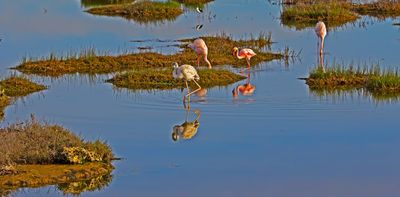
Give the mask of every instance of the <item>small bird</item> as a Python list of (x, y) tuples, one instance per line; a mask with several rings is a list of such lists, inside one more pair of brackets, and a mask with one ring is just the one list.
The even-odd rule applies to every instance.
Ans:
[(324, 22), (320, 21), (316, 24), (315, 31), (315, 32), (318, 38), (319, 38), (318, 43), (318, 45), (320, 41), (321, 42), (319, 50), (320, 55), (321, 54), (323, 53), (324, 43), (325, 35), (326, 37), (327, 33), (326, 27)]
[(196, 6), (196, 10), (199, 14), (203, 13), (203, 10), (201, 8), (197, 7)]
[(197, 117), (194, 121), (190, 122), (189, 123), (187, 119), (188, 113), (187, 111), (186, 115), (186, 119), (184, 123), (180, 125), (175, 125), (173, 128), (172, 137), (173, 141), (176, 141), (180, 139), (178, 138), (182, 138), (186, 140), (191, 139), (197, 134), (198, 129), (200, 125), (199, 119), (201, 114), (200, 110), (195, 110), (195, 115), (196, 113)]
[[(200, 86), (197, 81), (201, 80), (196, 70), (193, 66), (185, 64), (180, 66), (175, 62), (173, 65), (174, 70), (173, 71), (173, 78), (176, 79), (183, 79), (185, 82), (188, 92), (183, 98), (184, 105), (186, 102), (186, 97), (188, 97), (190, 104), (190, 95), (194, 93), (195, 93), (201, 89), (201, 86)], [(193, 81), (198, 87), (199, 88), (191, 92), (190, 91), (188, 84), (188, 81)]]
[(201, 25), (196, 25), (195, 29), (198, 31), (203, 27), (203, 24), (199, 24)]
[[(256, 53), (251, 49), (246, 48), (242, 49), (237, 48), (239, 47), (234, 47), (232, 50), (232, 54), (238, 58), (239, 59), (241, 59), (246, 58), (246, 59), (248, 66), (247, 70), (250, 70), (250, 59), (254, 56), (256, 56)], [(246, 69), (243, 70), (239, 72), (242, 72)]]
[(200, 60), (203, 56), (204, 61), (208, 64), (208, 68), (211, 69), (212, 67), (210, 62), (207, 57), (208, 55), (208, 48), (206, 44), (203, 39), (199, 38), (195, 40), (194, 39), (193, 43), (189, 44), (188, 47), (194, 50), (196, 53), (198, 57), (197, 58), (197, 66), (198, 68), (200, 64)]

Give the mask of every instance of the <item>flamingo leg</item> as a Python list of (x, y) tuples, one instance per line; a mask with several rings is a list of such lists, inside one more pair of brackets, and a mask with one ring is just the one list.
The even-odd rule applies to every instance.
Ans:
[(193, 80), (193, 82), (199, 87), (197, 89), (187, 94), (186, 96), (190, 99), (190, 95), (191, 95), (196, 92), (200, 90), (201, 88), (201, 86), (195, 81), (197, 80)]
[(324, 38), (321, 37), (321, 43), (320, 50), (320, 54), (323, 54), (324, 42)]
[(198, 54), (197, 61), (197, 68), (199, 68), (200, 64), (200, 60), (201, 56), (199, 55)]
[[(184, 107), (186, 108), (186, 99), (187, 95), (186, 94), (183, 98)], [(185, 82), (188, 92), (190, 91), (189, 88), (187, 81), (185, 79)], [(190, 98), (189, 96), (188, 101), (190, 104)]]

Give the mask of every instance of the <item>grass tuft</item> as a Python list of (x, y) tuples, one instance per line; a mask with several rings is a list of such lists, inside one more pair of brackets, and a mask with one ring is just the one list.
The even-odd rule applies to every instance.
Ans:
[(179, 3), (175, 2), (176, 1), (156, 2), (147, 0), (131, 4), (123, 4), (109, 5), (97, 7), (92, 8), (86, 11), (86, 12), (97, 15), (116, 16), (120, 16), (125, 18), (134, 20), (140, 23), (145, 23), (161, 21), (168, 20), (174, 20), (184, 12), (180, 7)]

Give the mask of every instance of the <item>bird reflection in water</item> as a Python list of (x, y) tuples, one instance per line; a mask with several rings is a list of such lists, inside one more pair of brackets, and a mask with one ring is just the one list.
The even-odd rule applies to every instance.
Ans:
[(185, 109), (186, 113), (185, 122), (180, 125), (176, 125), (173, 127), (172, 136), (173, 141), (177, 141), (180, 139), (188, 140), (194, 138), (192, 137), (196, 136), (198, 129), (200, 125), (199, 119), (201, 114), (201, 111), (198, 109), (194, 110), (194, 114), (195, 113), (197, 117), (192, 121), (188, 121), (188, 115), (189, 117), (191, 111), (189, 106), (189, 108), (186, 111)]
[(248, 73), (247, 76), (247, 80), (245, 84), (239, 85), (235, 87), (232, 91), (233, 96), (234, 98), (238, 98), (240, 92), (243, 96), (248, 96), (253, 95), (255, 90), (256, 90), (256, 86), (252, 85), (250, 82), (250, 73)]

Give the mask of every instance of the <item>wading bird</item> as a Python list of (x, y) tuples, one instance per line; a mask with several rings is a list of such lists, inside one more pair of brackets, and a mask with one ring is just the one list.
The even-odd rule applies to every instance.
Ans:
[[(251, 49), (246, 48), (240, 49), (238, 47), (234, 47), (232, 50), (232, 54), (238, 58), (239, 59), (241, 59), (245, 58), (247, 62), (248, 67), (247, 70), (250, 70), (250, 59), (257, 54)], [(247, 69), (243, 69), (243, 70), (239, 72), (242, 72)]]
[(318, 38), (319, 38), (318, 42), (318, 46), (320, 42), (319, 50), (320, 55), (321, 54), (323, 53), (324, 43), (325, 35), (326, 37), (327, 33), (326, 27), (324, 22), (320, 21), (316, 24), (315, 31), (315, 32)]
[(182, 138), (186, 140), (191, 139), (197, 134), (198, 129), (200, 125), (199, 119), (201, 114), (201, 111), (199, 110), (195, 110), (194, 112), (197, 116), (195, 120), (190, 122), (188, 122), (188, 115), (190, 111), (191, 110), (187, 110), (186, 114), (186, 118), (184, 123), (180, 125), (176, 125), (173, 127), (172, 136), (173, 141), (176, 141)]
[[(179, 66), (178, 63), (175, 62), (173, 65), (174, 70), (173, 71), (173, 75), (174, 79), (183, 79), (185, 82), (188, 92), (184, 97), (183, 100), (184, 104), (186, 104), (186, 97), (188, 97), (188, 101), (190, 104), (190, 95), (194, 93), (195, 93), (201, 89), (201, 87), (198, 83), (197, 81), (201, 79), (200, 78), (196, 70), (193, 66), (189, 65), (183, 65)], [(188, 81), (193, 81), (198, 87), (199, 88), (191, 92), (190, 91), (188, 84)]]
[(207, 57), (208, 53), (208, 48), (206, 44), (203, 39), (199, 38), (195, 40), (193, 40), (195, 41), (187, 46), (192, 49), (196, 52), (197, 56), (197, 66), (198, 68), (200, 64), (200, 60), (203, 56), (204, 61), (208, 64), (208, 68), (211, 69), (212, 67), (210, 62)]

